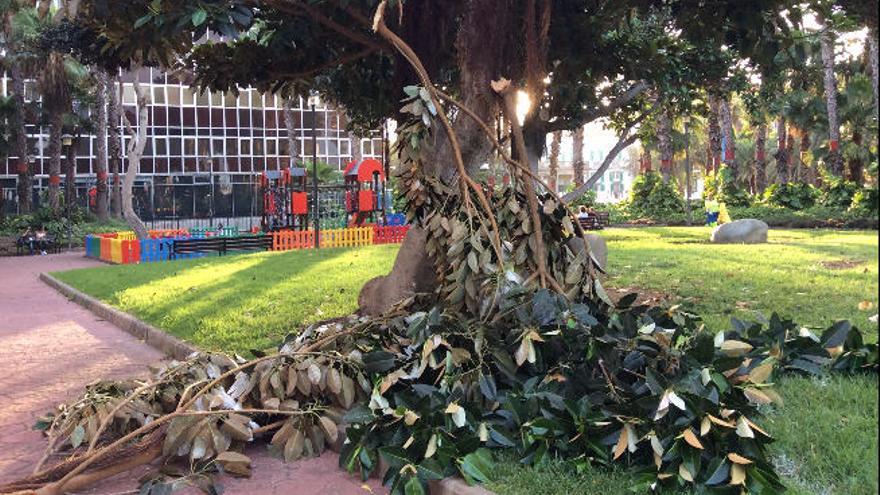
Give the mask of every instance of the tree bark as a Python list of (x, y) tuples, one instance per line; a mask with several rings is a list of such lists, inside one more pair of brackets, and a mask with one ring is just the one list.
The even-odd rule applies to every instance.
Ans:
[(652, 172), (653, 169), (652, 164), (652, 158), (651, 151), (643, 142), (642, 147), (642, 152), (640, 158), (640, 173), (645, 173)]
[(880, 96), (878, 96), (878, 71), (880, 71), (878, 67), (878, 32), (876, 27), (869, 28), (867, 41), (868, 61), (871, 73), (873, 96), (874, 109), (873, 114), (875, 121), (878, 117), (878, 111), (880, 100)]
[(49, 162), (49, 176), (48, 203), (51, 210), (56, 215), (60, 213), (60, 184), (62, 145), (61, 141), (63, 122), (63, 114), (59, 111), (51, 111), (49, 118), (49, 139), (48, 148), (50, 157)]
[(572, 164), (574, 176), (573, 180), (576, 188), (578, 188), (584, 184), (584, 161), (583, 157), (584, 135), (584, 126), (579, 126), (573, 133), (573, 155)]
[(821, 34), (820, 40), (821, 48), (821, 55), (824, 75), (823, 80), (824, 93), (826, 104), (829, 132), (829, 150), (827, 162), (829, 172), (837, 176), (842, 176), (842, 158), (839, 151), (840, 131), (837, 98), (837, 87), (834, 64), (834, 35), (826, 24)]
[(558, 131), (553, 133), (552, 134), (551, 145), (548, 160), (549, 165), (548, 170), (548, 175), (549, 175), (547, 183), (550, 188), (555, 192), (557, 191), (557, 186), (559, 163), (559, 157), (561, 149), (562, 131)]
[[(135, 233), (138, 239), (145, 239), (149, 237), (146, 227), (133, 209), (133, 189), (141, 158), (146, 144), (148, 120), (148, 103), (146, 94), (140, 85), (137, 75), (140, 67), (135, 67), (131, 70), (135, 75), (133, 85), (136, 96), (138, 115), (138, 125), (136, 130), (126, 123), (130, 136), (127, 152), (128, 165), (124, 178), (122, 190), (122, 199), (123, 217)], [(123, 118), (127, 119), (123, 113)]]
[(725, 143), (723, 160), (730, 171), (735, 182), (739, 182), (739, 169), (735, 154), (735, 132), (733, 126), (733, 118), (730, 106), (729, 99), (726, 97), (720, 100), (719, 106), (721, 122), (721, 132)]
[(10, 123), (12, 135), (12, 153), (17, 156), (16, 169), (18, 176), (17, 188), (18, 192), (18, 211), (23, 214), (30, 213), (32, 209), (32, 178), (29, 162), (29, 152), (27, 142), (26, 128), (25, 85), (25, 77), (17, 63), (13, 62), (9, 70), (12, 95), (12, 105)]
[(757, 126), (755, 133), (755, 165), (754, 184), (755, 194), (764, 190), (767, 184), (766, 163), (766, 149), (767, 127), (766, 123), (762, 122)]
[(710, 93), (707, 98), (710, 110), (708, 118), (708, 122), (709, 148), (707, 158), (707, 172), (717, 172), (720, 165), (721, 145), (721, 131), (719, 122), (720, 118), (720, 103), (718, 98)]
[(348, 137), (350, 141), (351, 152), (351, 156), (353, 161), (358, 162), (362, 161), (361, 136), (357, 135), (353, 132), (349, 132)]
[(782, 184), (790, 181), (789, 168), (789, 156), (786, 149), (787, 141), (787, 129), (785, 117), (779, 116), (776, 123), (777, 137), (777, 148), (774, 157), (776, 161), (776, 182)]
[(109, 215), (108, 179), (107, 132), (108, 118), (107, 105), (109, 77), (102, 69), (95, 67), (94, 71), (97, 81), (97, 98), (95, 111), (96, 115), (96, 153), (97, 157), (95, 161), (96, 175), (96, 215), (98, 219), (104, 221), (108, 219)]
[(120, 108), (121, 94), (116, 83), (121, 84), (116, 76), (115, 81), (108, 85), (108, 118), (109, 122), (108, 135), (108, 158), (110, 169), (109, 171), (112, 176), (112, 182), (110, 195), (111, 209), (112, 215), (116, 218), (122, 218), (122, 208), (121, 187), (119, 174), (121, 169), (121, 138), (119, 129), (121, 116), (120, 115)]
[(76, 206), (76, 190), (75, 186), (76, 166), (76, 158), (77, 154), (76, 149), (79, 140), (79, 136), (75, 136), (72, 141), (70, 146), (67, 147), (65, 159), (65, 191), (64, 195), (66, 211)]
[(790, 129), (787, 136), (786, 152), (789, 157), (787, 174), (789, 178), (788, 182), (797, 182), (799, 179), (799, 171), (797, 167), (797, 157), (795, 154), (795, 144), (794, 129)]
[(297, 152), (297, 145), (298, 145), (296, 124), (293, 109), (293, 99), (288, 98), (283, 101), (283, 112), (285, 124), (287, 131), (289, 166), (290, 168), (296, 167), (298, 157)]
[(658, 136), (661, 165), (660, 170), (664, 182), (668, 182), (672, 176), (672, 167), (673, 149), (671, 132), (672, 132), (671, 118), (667, 109), (662, 109), (658, 115)]
[[(862, 185), (864, 181), (863, 172), (864, 166), (862, 158), (859, 156), (854, 156), (848, 160), (848, 179), (860, 185)], [(853, 143), (860, 149), (863, 143), (863, 138), (862, 134), (859, 130), (855, 129), (852, 134)]]

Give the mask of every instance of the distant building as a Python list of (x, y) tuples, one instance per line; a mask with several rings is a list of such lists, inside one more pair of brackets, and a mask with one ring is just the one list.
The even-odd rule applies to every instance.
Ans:
[[(626, 151), (622, 151), (614, 160), (606, 171), (598, 180), (593, 188), (597, 194), (597, 201), (607, 203), (622, 201), (627, 198), (635, 175), (628, 164)], [(594, 123), (586, 126), (584, 136), (584, 180), (589, 179), (600, 166), (610, 150), (614, 147), (618, 139), (614, 132), (603, 128), (601, 124)], [(563, 193), (572, 188), (574, 183), (573, 154), (572, 134), (566, 131), (563, 135), (559, 161), (559, 168), (556, 180), (558, 193)], [(539, 165), (539, 173), (546, 182), (550, 183), (548, 157), (546, 153)], [(551, 136), (548, 136), (547, 148), (549, 151)]]

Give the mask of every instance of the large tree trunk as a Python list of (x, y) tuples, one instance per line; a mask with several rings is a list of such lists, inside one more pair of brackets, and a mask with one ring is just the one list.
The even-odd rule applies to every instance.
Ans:
[(754, 187), (754, 192), (759, 193), (764, 190), (767, 184), (766, 163), (766, 150), (767, 124), (762, 122), (757, 126), (755, 134), (755, 164)]
[(878, 71), (880, 71), (878, 67), (878, 32), (875, 26), (871, 28), (869, 28), (867, 40), (868, 59), (871, 75), (874, 100), (874, 109), (873, 113), (874, 119), (878, 119), (878, 111), (880, 100), (880, 95), (878, 95)]
[(579, 187), (584, 184), (584, 161), (583, 157), (584, 135), (584, 126), (579, 126), (573, 133), (573, 155), (572, 164), (574, 176), (573, 180), (576, 187)]
[(774, 155), (776, 162), (776, 183), (786, 183), (790, 181), (789, 168), (789, 156), (786, 148), (787, 142), (787, 131), (786, 120), (783, 116), (779, 116), (777, 120), (777, 149)]
[(840, 134), (837, 99), (837, 87), (834, 64), (834, 35), (826, 25), (820, 36), (822, 62), (824, 75), (823, 80), (824, 92), (828, 119), (829, 135), (829, 150), (827, 164), (829, 172), (837, 176), (842, 176), (842, 159), (839, 149)]
[(557, 186), (559, 163), (559, 157), (561, 149), (562, 131), (557, 131), (552, 134), (551, 145), (548, 160), (548, 179), (547, 183), (551, 190), (555, 192), (557, 191)]
[(48, 204), (53, 213), (57, 215), (60, 211), (60, 184), (62, 145), (61, 141), (63, 122), (63, 114), (59, 111), (50, 111), (49, 122), (49, 139), (48, 148), (50, 157), (49, 162), (49, 175)]
[(665, 109), (659, 112), (658, 119), (658, 136), (661, 165), (660, 170), (664, 182), (668, 182), (672, 176), (672, 161), (673, 155), (671, 118), (667, 110)]
[(807, 165), (805, 158), (806, 155), (809, 151), (811, 143), (810, 138), (810, 134), (808, 130), (800, 130), (800, 144), (798, 164), (798, 179), (802, 182), (810, 184), (815, 184), (817, 180), (817, 175), (815, 166), (811, 167)]
[(76, 149), (80, 136), (76, 136), (72, 141), (70, 146), (67, 147), (65, 159), (65, 191), (64, 195), (66, 212), (76, 206), (76, 190), (75, 186), (76, 166)]
[(133, 208), (133, 189), (141, 158), (146, 144), (148, 125), (148, 103), (146, 94), (140, 86), (137, 75), (140, 67), (136, 67), (131, 70), (135, 75), (133, 84), (137, 102), (138, 121), (137, 129), (133, 129), (128, 125), (130, 137), (127, 153), (128, 166), (124, 178), (122, 190), (122, 207), (123, 217), (135, 233), (138, 239), (148, 239), (148, 230)]
[(109, 216), (108, 178), (107, 131), (108, 120), (107, 105), (109, 77), (101, 68), (93, 68), (97, 81), (97, 98), (95, 111), (96, 115), (96, 158), (95, 162), (96, 180), (96, 214), (99, 220), (107, 220)]
[(640, 173), (646, 173), (652, 171), (652, 158), (651, 151), (644, 143), (642, 146), (642, 152), (640, 156)]
[(786, 152), (789, 157), (787, 173), (789, 182), (797, 182), (799, 179), (799, 170), (796, 163), (798, 159), (795, 153), (795, 128), (790, 128), (787, 137)]
[(17, 155), (16, 170), (18, 177), (18, 205), (19, 213), (30, 213), (32, 209), (32, 172), (29, 168), (29, 152), (27, 144), (26, 126), (25, 89), (25, 77), (17, 63), (13, 62), (9, 70), (12, 95), (12, 111), (10, 121), (12, 136), (12, 154)]
[(735, 182), (739, 182), (739, 169), (735, 153), (735, 132), (733, 126), (733, 117), (728, 98), (722, 98), (719, 104), (721, 123), (721, 131), (725, 145), (723, 161), (729, 169)]
[[(863, 174), (863, 162), (860, 156), (857, 155), (849, 159), (848, 164), (848, 179), (860, 185), (862, 185), (864, 179)], [(852, 138), (853, 142), (860, 150), (863, 143), (863, 138), (862, 133), (856, 129), (853, 131)]]
[(716, 172), (720, 166), (721, 145), (720, 112), (720, 103), (718, 98), (710, 93), (708, 96), (709, 109), (708, 122), (708, 145), (709, 147), (707, 155), (707, 173)]
[(293, 98), (286, 98), (283, 103), (283, 111), (285, 126), (287, 130), (287, 134), (289, 163), (289, 167), (296, 167), (298, 157), (297, 152), (297, 144), (298, 146), (296, 123), (293, 108)]
[[(122, 208), (121, 187), (119, 174), (121, 169), (121, 139), (119, 128), (121, 116), (120, 111), (120, 105), (121, 91), (116, 83), (112, 82), (108, 87), (108, 118), (109, 122), (108, 135), (108, 157), (112, 182), (110, 197), (112, 215), (116, 218), (122, 218)], [(116, 77), (114, 82), (118, 82), (118, 77)]]
[(351, 156), (353, 161), (359, 162), (363, 159), (362, 155), (361, 142), (361, 136), (358, 135), (352, 132), (348, 132), (348, 137), (350, 141), (351, 151)]

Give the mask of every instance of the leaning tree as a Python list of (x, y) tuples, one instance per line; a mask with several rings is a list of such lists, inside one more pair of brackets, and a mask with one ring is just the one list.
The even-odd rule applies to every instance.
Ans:
[[(844, 323), (815, 339), (775, 316), (763, 327), (739, 322), (733, 330), (710, 334), (687, 312), (637, 305), (635, 294), (613, 302), (603, 288), (584, 233), (562, 200), (534, 172), (548, 132), (576, 129), (602, 115), (626, 130), (652, 111), (646, 91), (674, 95), (673, 83), (716, 72), (718, 59), (680, 50), (681, 46), (715, 46), (762, 63), (765, 46), (774, 51), (788, 27), (780, 12), (797, 8), (782, 1), (672, 1), (426, 0), (417, 2), (250, 0), (215, 2), (167, 0), (89, 1), (80, 5), (84, 50), (108, 67), (139, 63), (190, 72), (198, 85), (228, 92), (247, 85), (289, 97), (316, 89), (349, 114), (353, 129), (374, 127), (387, 117), (398, 119), (398, 185), (413, 224), (390, 275), (368, 282), (361, 294), (363, 317), (317, 325), (287, 339), (275, 353), (248, 359), (205, 354), (163, 367), (151, 381), (100, 383), (44, 423), (51, 441), (47, 459), (61, 451), (72, 455), (0, 490), (35, 489), (43, 495), (70, 491), (157, 457), (187, 457), (200, 474), (217, 465), (231, 474), (249, 474), (250, 465), (240, 446), (264, 436), (272, 453), (289, 460), (317, 454), (342, 438), (340, 466), (368, 477), (385, 460), (385, 482), (397, 493), (422, 493), (430, 480), (458, 473), (470, 481), (485, 481), (490, 461), (483, 447), (512, 448), (529, 464), (560, 455), (580, 465), (623, 463), (633, 467), (641, 486), (729, 486), (773, 493), (784, 489), (765, 454), (769, 436), (753, 420), (757, 407), (778, 397), (766, 383), (785, 366), (819, 370), (815, 356), (835, 350), (824, 362), (843, 370), (856, 369), (872, 356)], [(511, 182), (495, 187), (480, 183), (471, 175), (493, 156), (508, 167)], [(516, 114), (516, 99), (521, 91), (533, 103), (521, 122)], [(508, 140), (498, 141), (497, 128), (507, 129)]]

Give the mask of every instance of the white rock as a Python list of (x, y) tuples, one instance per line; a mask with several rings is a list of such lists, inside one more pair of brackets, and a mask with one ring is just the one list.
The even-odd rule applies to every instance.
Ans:
[(769, 227), (765, 222), (754, 219), (742, 219), (727, 223), (718, 226), (711, 232), (711, 241), (714, 243), (743, 243), (748, 244), (767, 243)]

